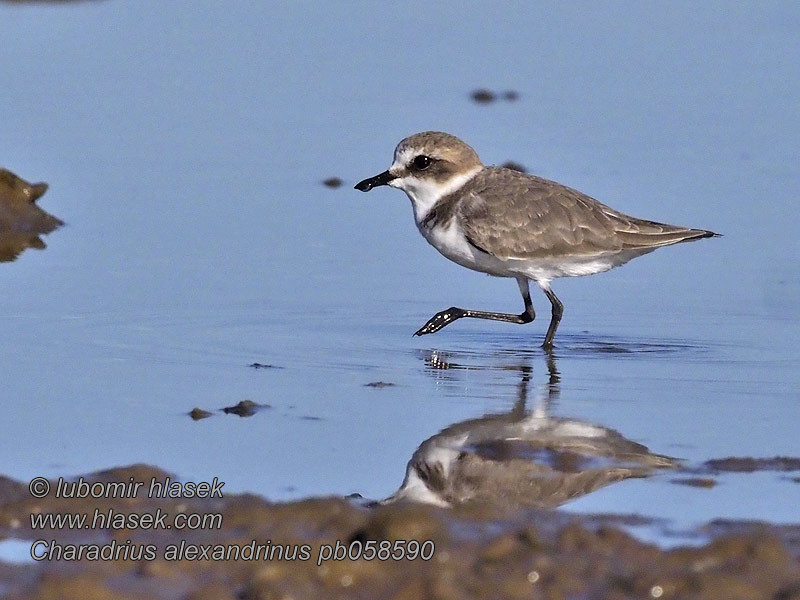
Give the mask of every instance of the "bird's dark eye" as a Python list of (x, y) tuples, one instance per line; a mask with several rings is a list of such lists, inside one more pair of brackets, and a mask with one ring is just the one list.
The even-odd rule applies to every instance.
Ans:
[(431, 158), (427, 156), (423, 155), (417, 155), (413, 160), (413, 165), (415, 169), (420, 170), (424, 170), (428, 168), (433, 162)]

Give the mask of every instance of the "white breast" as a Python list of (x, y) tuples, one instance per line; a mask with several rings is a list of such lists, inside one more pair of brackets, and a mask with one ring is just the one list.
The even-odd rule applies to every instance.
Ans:
[(470, 268), (475, 268), (477, 262), (475, 257), (474, 250), (468, 243), (464, 234), (454, 218), (450, 223), (444, 226), (439, 226), (428, 228), (421, 225), (419, 221), (416, 222), (419, 231), (427, 241), (443, 255), (447, 258), (463, 266)]

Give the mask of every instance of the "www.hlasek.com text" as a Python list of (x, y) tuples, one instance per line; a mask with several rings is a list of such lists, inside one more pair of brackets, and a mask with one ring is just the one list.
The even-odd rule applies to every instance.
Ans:
[(91, 515), (87, 513), (30, 513), (31, 530), (61, 530), (65, 529), (78, 530), (88, 529), (125, 530), (139, 529), (146, 530), (169, 529), (182, 530), (221, 529), (224, 516), (220, 513), (200, 513), (178, 512), (172, 516), (158, 507), (154, 513), (128, 513), (116, 511), (112, 509), (102, 509), (96, 508)]

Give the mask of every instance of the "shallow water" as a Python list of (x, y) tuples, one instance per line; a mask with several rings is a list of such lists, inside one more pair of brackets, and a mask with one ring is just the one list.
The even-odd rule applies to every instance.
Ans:
[[(275, 499), (356, 492), (378, 499), (395, 492), (417, 445), (449, 424), (513, 408), (523, 371), (532, 371), (529, 406), (552, 387), (546, 358), (539, 349), (548, 314), (545, 296), (533, 296), (540, 319), (528, 326), (462, 321), (431, 337), (410, 337), (434, 312), (453, 305), (494, 310), (521, 310), (516, 283), (469, 272), (444, 260), (417, 235), (404, 194), (383, 188), (362, 196), (351, 185), (388, 167), (394, 144), (409, 133), (431, 128), (453, 132), (472, 144), (488, 164), (514, 160), (634, 215), (717, 230), (725, 237), (661, 250), (604, 275), (553, 284), (566, 307), (555, 355), (558, 393), (548, 409), (555, 415), (600, 424), (692, 466), (723, 456), (800, 456), (800, 286), (797, 197), (800, 179), (795, 142), (800, 135), (800, 9), (786, 1), (748, 7), (713, 4), (511, 7), (498, 15), (476, 2), (454, 22), (451, 9), (421, 2), (395, 11), (362, 3), (227, 4), (156, 5), (107, 2), (57, 6), (0, 4), (4, 88), (0, 98), (2, 165), (27, 179), (51, 184), (39, 204), (68, 224), (46, 237), (47, 250), (29, 249), (14, 262), (0, 264), (0, 359), (5, 418), (0, 421), (0, 473), (17, 478), (68, 475), (134, 462), (150, 462), (190, 479), (224, 479), (227, 491), (251, 490)], [(720, 516), (796, 523), (800, 486), (782, 473), (722, 475), (712, 490), (672, 484), (670, 473), (618, 483), (565, 505), (566, 510), (646, 514), (669, 519), (677, 530)], [(185, 414), (196, 406), (214, 411), (244, 399), (271, 406), (246, 419), (220, 413), (196, 423)], [(519, 91), (519, 100), (479, 105), (469, 95), (475, 87)], [(346, 185), (330, 190), (320, 182), (339, 175)]]

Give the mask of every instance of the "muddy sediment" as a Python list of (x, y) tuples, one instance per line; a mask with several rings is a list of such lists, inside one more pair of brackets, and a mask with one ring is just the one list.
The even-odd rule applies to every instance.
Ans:
[[(274, 504), (257, 496), (227, 494), (221, 481), (189, 486), (152, 467), (137, 465), (94, 474), (77, 480), (48, 482), (49, 492), (39, 500), (30, 491), (45, 495), (31, 484), (0, 478), (0, 545), (4, 537), (38, 541), (35, 553), (44, 559), (17, 564), (0, 563), (0, 595), (12, 599), (184, 599), (361, 598), (377, 599), (548, 598), (767, 598), (800, 599), (800, 528), (736, 522), (713, 522), (703, 530), (710, 540), (701, 547), (663, 550), (635, 539), (607, 519), (579, 518), (554, 510), (506, 510), (475, 504), (446, 509), (417, 504), (361, 506), (336, 497)], [(30, 519), (68, 513), (88, 515), (94, 525), (52, 529)], [(117, 560), (102, 560), (116, 552)], [(140, 482), (136, 494), (127, 494)]]

